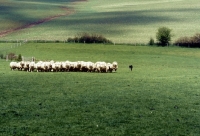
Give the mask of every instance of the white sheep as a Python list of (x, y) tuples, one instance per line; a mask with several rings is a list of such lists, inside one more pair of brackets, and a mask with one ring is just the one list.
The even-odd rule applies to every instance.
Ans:
[(79, 63), (75, 62), (70, 62), (69, 67), (69, 71), (78, 71), (78, 65), (77, 64)]
[(82, 61), (81, 65), (81, 69), (79, 69), (83, 72), (87, 72), (88, 70), (87, 66), (87, 62)]
[(27, 60), (24, 64), (24, 71), (28, 71), (27, 72), (29, 71), (29, 66), (30, 62), (28, 61)]
[(17, 68), (17, 62), (10, 62), (10, 66), (11, 70), (13, 70)]
[(43, 72), (56, 71), (56, 72), (60, 71), (64, 72), (67, 71), (71, 71), (94, 72), (103, 72), (107, 73), (108, 72), (117, 71), (118, 67), (118, 63), (115, 61), (112, 63), (107, 63), (103, 61), (98, 61), (95, 63), (89, 61), (87, 62), (83, 61), (71, 62), (67, 60), (68, 61), (58, 62), (54, 62), (52, 59), (51, 61), (47, 61), (43, 62), (44, 61), (38, 61), (37, 63), (33, 62), (26, 61), (16, 62), (10, 62), (10, 66), (11, 70), (15, 70), (15, 69), (27, 71), (27, 72), (29, 71), (31, 72), (35, 70), (35, 68), (37, 72)]
[(40, 61), (35, 64), (35, 69), (38, 71), (36, 72), (42, 71), (42, 63), (44, 62)]
[(117, 71), (118, 67), (118, 64), (115, 60), (112, 64), (113, 70)]
[(97, 72), (107, 72), (106, 62), (99, 62), (101, 61), (95, 63), (95, 68)]
[(86, 62), (87, 66), (87, 71), (89, 72), (93, 72), (94, 70), (94, 63), (92, 62)]
[(29, 72), (33, 72), (35, 68), (35, 62), (30, 62), (29, 65)]
[(107, 63), (106, 65), (107, 67), (107, 71), (112, 72), (113, 70), (113, 65), (111, 63)]
[(52, 71), (55, 72), (53, 71), (57, 72), (61, 70), (61, 62), (56, 62), (52, 64)]

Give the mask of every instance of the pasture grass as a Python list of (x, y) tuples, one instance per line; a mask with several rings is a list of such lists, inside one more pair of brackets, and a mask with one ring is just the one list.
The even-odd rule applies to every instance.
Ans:
[[(25, 1), (12, 0), (10, 1), (2, 0), (0, 3), (0, 9), (1, 7), (0, 16), (0, 31), (4, 31), (12, 29), (21, 27), (28, 24), (36, 22), (42, 19), (57, 15), (63, 13), (63, 10), (59, 7), (63, 6), (60, 4), (43, 2)], [(11, 39), (13, 38), (8, 38)]]
[[(87, 61), (104, 61), (108, 62), (117, 61), (119, 65), (119, 70), (115, 73), (95, 73), (73, 72), (48, 72), (44, 73), (16, 71), (9, 70), (9, 62), (0, 59), (0, 135), (199, 135), (200, 119), (200, 104), (199, 100), (200, 96), (199, 71), (200, 66), (199, 61), (200, 56), (199, 49), (190, 49), (174, 47), (160, 47), (138, 46), (91, 44), (60, 44), (50, 43), (46, 44), (32, 43), (28, 43), (9, 51), (26, 56), (35, 56), (37, 60), (45, 60), (66, 61), (64, 60), (76, 61), (80, 60)], [(127, 68), (131, 63), (134, 67), (132, 72)]]

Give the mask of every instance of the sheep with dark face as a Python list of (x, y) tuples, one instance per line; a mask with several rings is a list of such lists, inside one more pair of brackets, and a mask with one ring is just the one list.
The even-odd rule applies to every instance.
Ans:
[(107, 71), (111, 73), (113, 70), (114, 69), (112, 64), (111, 63), (107, 63), (106, 65), (107, 67)]
[(35, 68), (35, 62), (30, 62), (29, 65), (29, 72), (33, 72)]
[(41, 73), (43, 69), (42, 68), (42, 63), (44, 62), (40, 61), (35, 64), (35, 68), (37, 71), (38, 73), (40, 71)]
[(59, 72), (61, 69), (61, 62), (56, 62), (52, 64), (52, 70), (51, 71), (55, 72)]
[(107, 67), (106, 62), (101, 62), (99, 61), (95, 63), (95, 68), (97, 72), (107, 72)]
[(20, 62), (21, 68), (20, 70), (23, 70), (24, 68), (25, 63), (26, 62), (22, 61)]
[[(10, 62), (10, 66), (11, 70), (16, 70), (14, 69), (22, 70), (24, 68), (24, 64), (25, 62)], [(21, 64), (23, 63), (23, 65)]]
[(117, 71), (118, 67), (118, 64), (115, 60), (112, 64), (113, 70)]
[(92, 62), (85, 62), (87, 63), (87, 67), (88, 71), (86, 72), (93, 72), (94, 70), (94, 63)]
[(29, 66), (30, 62), (28, 61), (26, 61), (24, 65), (24, 71), (28, 71), (27, 72), (29, 71)]
[(69, 65), (69, 71), (75, 71), (73, 72), (79, 71), (79, 67), (76, 65), (79, 63), (75, 62), (70, 62)]
[(110, 72), (115, 71), (116, 72), (118, 68), (118, 64), (115, 60), (113, 63), (107, 63), (107, 71)]
[[(118, 68), (118, 64), (115, 60), (113, 63), (107, 63), (103, 61), (98, 61), (95, 63), (94, 63), (90, 61), (85, 62), (85, 61), (70, 62), (70, 61), (54, 62), (52, 59), (51, 61), (47, 61), (43, 62), (44, 61), (38, 61), (36, 64), (35, 62), (23, 61), (16, 63), (18, 62), (11, 62), (10, 65), (11, 70), (15, 70), (15, 69), (27, 71), (27, 72), (29, 71), (31, 72), (35, 70), (38, 72), (47, 72), (54, 71), (58, 72), (72, 71), (77, 72), (81, 71), (84, 72), (100, 72), (104, 73), (116, 71)], [(130, 69), (130, 66), (129, 67)]]

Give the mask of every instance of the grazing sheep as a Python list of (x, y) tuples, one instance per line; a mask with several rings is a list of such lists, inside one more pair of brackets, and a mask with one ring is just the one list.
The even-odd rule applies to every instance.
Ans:
[(87, 72), (88, 71), (87, 62), (82, 61), (81, 68), (82, 73), (83, 72)]
[(45, 72), (50, 72), (51, 70), (51, 62), (45, 62)]
[(55, 72), (53, 71), (57, 72), (61, 70), (61, 62), (56, 62), (52, 64), (52, 71)]
[(100, 66), (101, 62), (96, 62), (94, 65), (94, 71), (99, 72), (100, 72)]
[(107, 63), (106, 65), (107, 67), (107, 71), (111, 73), (113, 70), (114, 69), (112, 64), (111, 63)]
[(78, 63), (76, 62), (70, 62), (69, 67), (69, 71), (78, 71)]
[(41, 64), (41, 71), (44, 72), (46, 71), (46, 64), (47, 63), (43, 62)]
[(61, 72), (65, 72), (66, 70), (66, 63), (65, 62), (61, 62), (61, 66), (60, 70)]
[(118, 64), (115, 60), (112, 64), (113, 68), (113, 70), (117, 71), (118, 67)]
[(66, 60), (68, 61), (65, 61), (65, 67), (66, 71), (69, 71), (70, 67), (70, 61)]
[(29, 65), (29, 72), (33, 72), (35, 68), (35, 62), (30, 62)]
[(17, 62), (10, 62), (10, 66), (11, 70), (13, 70), (17, 68)]
[[(105, 73), (115, 71), (118, 69), (118, 64), (115, 60), (113, 63), (107, 63), (103, 61), (98, 61), (95, 63), (94, 63), (90, 61), (87, 62), (83, 61), (71, 62), (67, 60), (68, 61), (58, 62), (54, 62), (52, 59), (51, 61), (47, 61), (43, 62), (44, 61), (38, 61), (37, 63), (33, 62), (26, 61), (16, 62), (10, 62), (10, 66), (11, 70), (15, 70), (15, 69), (27, 71), (32, 72), (35, 70), (38, 72), (48, 72), (52, 71), (52, 72), (56, 71), (57, 72), (62, 71), (60, 72), (72, 71), (76, 72), (80, 71), (85, 72), (98, 72)], [(130, 69), (130, 66), (129, 67)]]
[(96, 71), (99, 72), (107, 72), (107, 69), (106, 62), (96, 62), (95, 65)]
[(38, 73), (40, 71), (41, 73), (42, 69), (42, 63), (44, 62), (40, 61), (36, 63), (35, 67)]
[(83, 61), (77, 61), (77, 70), (79, 71), (83, 71), (84, 66), (85, 62)]
[(52, 66), (54, 63), (53, 59), (52, 61), (51, 59), (49, 66), (49, 72), (52, 71)]
[(92, 62), (86, 62), (87, 66), (87, 72), (93, 72), (94, 70), (94, 63)]
[(24, 63), (24, 71), (28, 71), (27, 72), (29, 71), (29, 66), (30, 62), (28, 61)]

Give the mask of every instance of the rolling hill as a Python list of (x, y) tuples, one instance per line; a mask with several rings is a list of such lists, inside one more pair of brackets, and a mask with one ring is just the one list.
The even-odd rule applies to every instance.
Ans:
[(32, 1), (28, 0), (10, 0), (8, 1), (4, 0), (0, 2), (1, 15), (0, 13), (0, 33), (1, 35), (0, 40), (22, 39), (35, 40), (65, 40), (69, 37), (72, 37), (78, 33), (84, 32), (101, 34), (116, 43), (146, 43), (149, 41), (150, 37), (155, 38), (155, 34), (158, 28), (164, 26), (171, 28), (173, 35), (173, 41), (182, 36), (190, 36), (200, 31), (199, 23), (200, 19), (199, 15), (200, 11), (199, 7), (200, 5), (199, 0), (193, 0), (189, 1), (185, 0), (136, 0), (135, 1), (129, 0), (119, 1), (121, 0), (112, 0), (108, 1), (104, 0), (99, 1), (97, 0), (80, 1), (68, 0), (67, 1), (61, 0), (56, 1), (50, 0), (41, 0), (43, 1), (36, 0)]

